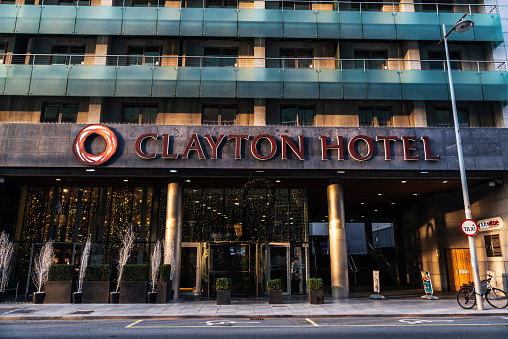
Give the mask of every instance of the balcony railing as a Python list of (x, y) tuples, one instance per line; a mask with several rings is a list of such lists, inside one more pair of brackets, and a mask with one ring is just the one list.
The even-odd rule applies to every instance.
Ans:
[[(449, 100), (447, 73), (442, 60), (408, 60), (402, 59), (266, 58), (244, 57), (112, 55), (104, 56), (89, 55), (35, 54), (20, 55), (4, 54), (0, 56), (0, 93), (4, 95), (81, 96), (166, 97), (255, 98), (338, 99), (405, 100)], [(453, 74), (457, 100), (474, 101), (508, 101), (508, 74), (505, 62), (454, 60)]]

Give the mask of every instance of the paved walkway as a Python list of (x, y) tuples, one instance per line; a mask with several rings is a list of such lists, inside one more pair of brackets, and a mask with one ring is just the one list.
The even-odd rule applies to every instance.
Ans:
[(344, 300), (334, 300), (325, 296), (325, 305), (310, 305), (305, 298), (287, 298), (282, 305), (269, 305), (266, 298), (233, 299), (231, 305), (223, 306), (215, 306), (215, 300), (199, 300), (181, 299), (165, 304), (46, 304), (38, 305), (27, 302), (8, 302), (0, 304), (0, 320), (35, 320), (118, 319), (182, 318), (204, 317), (209, 318), (218, 318), (222, 317), (239, 318), (243, 317), (254, 318), (287, 317), (376, 317), (380, 316), (399, 317), (482, 316), (508, 316), (508, 308), (502, 309), (495, 309), (485, 302), (484, 311), (477, 311), (476, 307), (470, 310), (464, 310), (458, 305), (454, 294), (440, 294), (440, 300), (428, 300), (420, 298), (421, 293), (415, 292), (394, 293), (387, 295), (385, 300), (373, 300), (365, 297), (355, 297)]

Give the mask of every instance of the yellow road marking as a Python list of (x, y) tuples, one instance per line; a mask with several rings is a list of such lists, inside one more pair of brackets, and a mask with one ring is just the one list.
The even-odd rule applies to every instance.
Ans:
[(139, 323), (143, 321), (144, 320), (138, 320), (126, 326), (125, 328), (130, 328)]
[(305, 319), (314, 326), (319, 326), (317, 323), (308, 318)]
[[(169, 328), (226, 328), (224, 327), (233, 328), (278, 328), (282, 327), (307, 328), (311, 328), (311, 325), (296, 325), (292, 326), (276, 325), (261, 325), (257, 326), (239, 325), (228, 325), (206, 326), (198, 325), (194, 326), (190, 325), (185, 325), (167, 326), (163, 325), (147, 326), (137, 326), (129, 327), (137, 323), (137, 322), (126, 327), (144, 329)], [(413, 324), (415, 325), (407, 324), (396, 324), (392, 325), (386, 324), (357, 324), (353, 325), (349, 324), (343, 325), (316, 325), (322, 327), (405, 327), (418, 326), (422, 327), (441, 326), (471, 326), (471, 324)], [(506, 324), (473, 324), (476, 326), (506, 326)]]

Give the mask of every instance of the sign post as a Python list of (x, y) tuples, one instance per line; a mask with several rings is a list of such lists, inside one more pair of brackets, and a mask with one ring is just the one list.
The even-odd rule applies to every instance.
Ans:
[(424, 299), (433, 300), (438, 300), (439, 298), (438, 297), (433, 295), (433, 289), (430, 274), (430, 272), (426, 271), (421, 271), (421, 273), (423, 284), (424, 290), (426, 294), (420, 298)]
[[(478, 263), (476, 251), (475, 236), (479, 230), (478, 224), (471, 218), (470, 208), (468, 211), (466, 208), (466, 219), (462, 221), (461, 226), (461, 230), (468, 238), (469, 247), (471, 256), (471, 261), (472, 269), (474, 280), (474, 284), (475, 290), (481, 290), (481, 285), (478, 268)], [(483, 310), (483, 298), (478, 294), (476, 295), (477, 307), (478, 310)], [(469, 203), (465, 204), (465, 205), (469, 206)], [(469, 199), (466, 200), (469, 201)]]
[(386, 298), (384, 296), (380, 294), (380, 284), (379, 271), (377, 270), (373, 270), (373, 286), (374, 294), (370, 294), (369, 298), (374, 299), (380, 299), (382, 300)]
[(474, 220), (470, 219), (465, 219), (461, 224), (461, 231), (462, 231), (464, 235), (472, 237), (476, 235), (477, 234), (479, 229), (477, 224)]

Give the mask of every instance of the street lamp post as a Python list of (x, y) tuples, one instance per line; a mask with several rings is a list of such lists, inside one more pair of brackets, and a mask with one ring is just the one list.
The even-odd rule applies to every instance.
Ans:
[[(464, 14), (456, 24), (447, 32), (444, 24), (442, 25), (444, 38), (439, 42), (439, 44), (444, 41), (446, 56), (446, 61), (449, 83), (453, 117), (460, 173), (465, 214), (465, 219), (472, 219), (470, 202), (469, 197), (463, 155), (458, 118), (457, 113), (455, 96), (451, 70), (447, 39), (448, 35), (454, 31), (461, 33), (470, 30), (475, 24), (470, 20), (463, 20), (467, 14)], [(474, 287), (476, 292), (481, 293), (481, 286), (478, 267), (478, 262), (476, 253), (475, 236), (469, 236), (468, 238), (474, 281)], [(483, 299), (481, 295), (476, 294), (476, 302), (478, 310), (483, 310)]]

